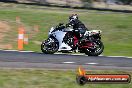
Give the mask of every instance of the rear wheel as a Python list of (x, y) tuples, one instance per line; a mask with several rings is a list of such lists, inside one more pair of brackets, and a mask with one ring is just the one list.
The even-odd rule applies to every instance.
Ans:
[(94, 42), (92, 43), (94, 43), (94, 47), (86, 49), (85, 51), (85, 55), (86, 54), (90, 56), (96, 56), (100, 55), (103, 51), (104, 50), (104, 46), (102, 42), (99, 40)]
[(59, 46), (58, 45), (55, 39), (53, 38), (48, 38), (46, 41), (42, 42), (41, 47), (42, 52), (46, 54), (53, 54), (58, 51)]

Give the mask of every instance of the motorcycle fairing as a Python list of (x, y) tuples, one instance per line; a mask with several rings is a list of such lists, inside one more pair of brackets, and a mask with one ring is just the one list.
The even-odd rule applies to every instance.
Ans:
[(52, 33), (52, 37), (53, 36), (57, 39), (59, 43), (59, 47), (58, 51), (71, 50), (72, 50), (72, 48), (64, 42), (63, 43), (63, 39), (67, 32), (59, 31), (59, 30), (54, 33)]

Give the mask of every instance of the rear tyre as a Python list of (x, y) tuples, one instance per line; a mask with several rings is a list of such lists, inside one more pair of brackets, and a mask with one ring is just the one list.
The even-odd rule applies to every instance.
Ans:
[(46, 54), (53, 54), (58, 51), (59, 46), (58, 45), (56, 41), (58, 41), (53, 38), (48, 38), (48, 39), (43, 42), (42, 41), (41, 48), (42, 52)]
[(100, 55), (103, 51), (104, 50), (104, 46), (102, 42), (99, 40), (94, 42), (95, 46), (95, 48), (89, 48), (85, 50), (85, 54), (89, 56), (96, 56)]

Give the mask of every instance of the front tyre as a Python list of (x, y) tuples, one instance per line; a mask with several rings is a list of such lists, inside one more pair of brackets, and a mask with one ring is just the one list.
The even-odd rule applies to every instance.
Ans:
[(97, 41), (95, 41), (94, 44), (95, 45), (94, 48), (89, 48), (85, 50), (85, 54), (89, 56), (96, 56), (100, 55), (103, 51), (104, 50), (104, 46), (102, 42), (99, 40)]
[(59, 46), (58, 45), (55, 39), (53, 38), (48, 38), (46, 41), (42, 42), (41, 47), (42, 52), (46, 54), (53, 54), (58, 51)]

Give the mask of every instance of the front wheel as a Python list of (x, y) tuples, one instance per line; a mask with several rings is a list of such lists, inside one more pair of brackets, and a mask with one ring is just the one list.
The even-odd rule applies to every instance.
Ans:
[(58, 51), (59, 46), (58, 45), (55, 39), (53, 38), (48, 38), (46, 41), (42, 42), (41, 47), (42, 52), (46, 54), (53, 54)]
[(96, 56), (100, 55), (103, 51), (104, 50), (104, 46), (102, 42), (99, 40), (92, 43), (94, 43), (94, 48), (92, 47), (93, 48), (89, 48), (85, 50), (85, 54), (91, 56)]

